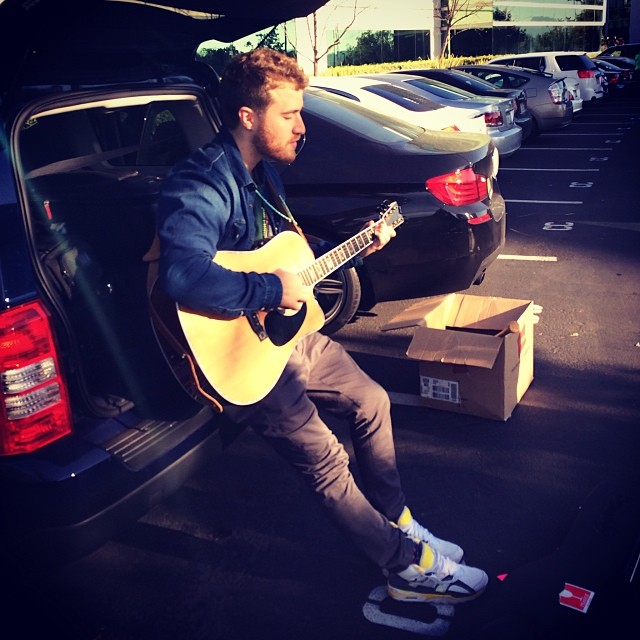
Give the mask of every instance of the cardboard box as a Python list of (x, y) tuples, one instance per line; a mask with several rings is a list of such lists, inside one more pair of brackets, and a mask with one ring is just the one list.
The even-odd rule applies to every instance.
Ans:
[(534, 318), (532, 301), (460, 294), (450, 294), (421, 301), (405, 310), (383, 326), (383, 330), (416, 327), (406, 354), (419, 363), (420, 396), (425, 405), (435, 408), (500, 420), (507, 420), (533, 380), (534, 369), (533, 362)]

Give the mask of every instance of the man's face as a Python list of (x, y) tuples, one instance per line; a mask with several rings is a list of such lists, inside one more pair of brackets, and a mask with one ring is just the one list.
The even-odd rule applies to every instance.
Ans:
[(254, 132), (253, 143), (260, 155), (286, 164), (293, 162), (296, 156), (296, 150), (298, 142), (305, 132), (305, 127), (302, 119), (301, 112), (303, 105), (303, 91), (290, 84), (286, 84), (274, 89), (270, 90), (271, 101), (268, 107), (257, 114), (256, 127)]

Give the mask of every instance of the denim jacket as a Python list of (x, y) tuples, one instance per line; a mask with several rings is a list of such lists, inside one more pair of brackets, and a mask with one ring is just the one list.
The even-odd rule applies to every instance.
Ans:
[[(280, 279), (272, 273), (243, 273), (225, 269), (212, 261), (218, 250), (251, 250), (255, 243), (255, 228), (254, 203), (257, 186), (245, 165), (233, 138), (228, 131), (222, 130), (211, 142), (174, 167), (163, 182), (158, 213), (158, 233), (160, 241), (159, 277), (161, 286), (170, 297), (185, 307), (201, 312), (212, 312), (234, 317), (261, 309), (275, 309), (281, 301), (282, 289)], [(284, 189), (278, 173), (269, 163), (263, 161), (255, 168), (254, 175), (270, 180), (279, 196), (284, 200)], [(276, 233), (282, 230), (284, 220), (273, 214), (272, 221)]]

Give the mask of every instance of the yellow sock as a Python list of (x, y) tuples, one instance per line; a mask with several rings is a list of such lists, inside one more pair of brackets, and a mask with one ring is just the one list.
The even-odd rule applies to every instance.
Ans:
[(412, 520), (412, 515), (408, 507), (405, 506), (398, 520), (397, 524), (400, 528), (408, 526)]
[(419, 566), (424, 569), (428, 569), (432, 567), (434, 560), (434, 555), (432, 550), (429, 545), (423, 542), (422, 545), (422, 553), (420, 559)]

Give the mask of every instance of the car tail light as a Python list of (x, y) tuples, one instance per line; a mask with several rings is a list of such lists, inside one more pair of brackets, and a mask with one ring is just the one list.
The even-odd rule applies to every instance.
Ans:
[(488, 112), (484, 114), (485, 122), (486, 126), (491, 127), (502, 126), (503, 124), (502, 113), (498, 110)]
[(32, 452), (70, 433), (72, 421), (67, 388), (61, 375), (60, 366), (48, 314), (40, 303), (36, 302), (19, 306), (0, 313), (0, 455), (10, 455)]
[(551, 99), (554, 104), (561, 104), (564, 100), (564, 95), (565, 87), (559, 83), (555, 82), (550, 85), (548, 89)]
[(432, 178), (426, 181), (426, 186), (429, 192), (445, 204), (459, 206), (478, 202), (488, 197), (489, 193), (488, 181), (486, 177), (475, 173), (471, 167)]
[(596, 77), (595, 76), (595, 71), (592, 69), (588, 69), (586, 70), (578, 70), (578, 77), (582, 79), (587, 79)]

